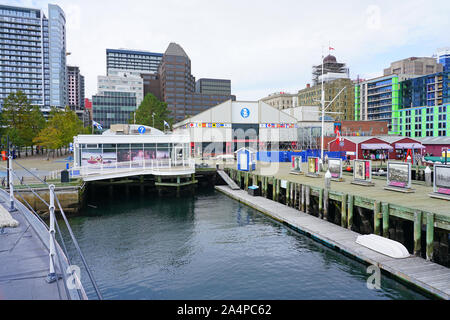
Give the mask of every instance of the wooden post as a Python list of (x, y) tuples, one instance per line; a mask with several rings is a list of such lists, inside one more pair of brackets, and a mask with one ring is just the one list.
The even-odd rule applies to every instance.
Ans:
[(248, 191), (249, 181), (249, 173), (247, 172), (245, 172), (245, 191)]
[(433, 260), (434, 232), (434, 214), (432, 213), (427, 213), (427, 219), (426, 240), (426, 246), (427, 244), (426, 251), (426, 259), (430, 261)]
[(273, 201), (276, 201), (276, 180), (274, 177), (272, 180), (272, 185), (273, 189), (272, 198)]
[(278, 203), (280, 199), (281, 185), (281, 180), (277, 179), (277, 189), (276, 196), (276, 200)]
[(341, 226), (344, 228), (346, 228), (347, 224), (347, 204), (348, 198), (347, 194), (343, 194), (342, 197), (341, 214)]
[(324, 215), (323, 212), (324, 196), (324, 191), (323, 189), (319, 189), (319, 201), (318, 199), (319, 205), (319, 218), (323, 219)]
[(422, 223), (422, 213), (421, 211), (417, 211), (415, 212), (414, 213), (414, 255), (420, 256), (421, 254), (421, 243)]
[(383, 225), (383, 237), (389, 238), (389, 204), (387, 203), (383, 203), (382, 205)]
[(306, 189), (305, 185), (300, 185), (301, 193), (300, 210), (300, 211), (305, 212), (305, 197)]
[(306, 186), (305, 197), (305, 212), (309, 214), (310, 212), (310, 187), (308, 186)]
[(293, 203), (292, 207), (296, 208), (298, 196), (298, 184), (296, 183), (294, 183), (294, 194)]
[(350, 231), (352, 229), (353, 223), (353, 219), (354, 201), (354, 197), (353, 195), (349, 195), (348, 213), (347, 219), (348, 219), (347, 227)]
[(290, 183), (288, 180), (286, 183), (286, 205), (289, 206), (290, 206)]
[(380, 235), (380, 228), (381, 224), (380, 213), (380, 202), (376, 201), (374, 203), (374, 234), (379, 235)]
[(328, 220), (329, 206), (329, 191), (330, 190), (326, 189), (322, 192), (324, 192), (323, 199), (323, 218), (324, 220)]

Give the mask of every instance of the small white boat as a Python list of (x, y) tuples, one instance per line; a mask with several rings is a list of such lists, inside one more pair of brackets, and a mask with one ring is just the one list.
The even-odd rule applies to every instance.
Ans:
[(359, 244), (372, 250), (388, 256), (394, 258), (401, 259), (410, 257), (408, 250), (400, 243), (396, 241), (385, 238), (377, 235), (372, 234), (370, 235), (363, 235), (358, 237), (356, 241)]

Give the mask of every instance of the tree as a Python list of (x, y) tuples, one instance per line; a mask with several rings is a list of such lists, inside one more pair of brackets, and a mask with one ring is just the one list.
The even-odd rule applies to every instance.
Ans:
[(34, 142), (41, 146), (46, 148), (47, 150), (47, 160), (49, 160), (49, 154), (50, 150), (52, 150), (54, 155), (55, 150), (60, 147), (62, 143), (60, 139), (60, 132), (54, 127), (47, 127), (43, 129), (42, 129), (39, 134), (34, 140)]
[[(137, 109), (135, 114), (136, 124), (144, 125), (154, 127), (160, 130), (164, 130), (164, 120), (171, 125), (173, 121), (170, 115), (171, 112), (167, 108), (167, 104), (159, 100), (152, 94), (147, 94), (144, 98), (140, 105)], [(130, 124), (134, 123), (134, 115), (132, 114), (129, 121)], [(152, 118), (154, 113), (154, 119)]]

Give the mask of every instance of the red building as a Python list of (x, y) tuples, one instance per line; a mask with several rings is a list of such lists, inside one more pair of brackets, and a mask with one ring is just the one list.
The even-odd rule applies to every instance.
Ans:
[(423, 138), (418, 138), (418, 139), (425, 147), (424, 153), (426, 154), (430, 154), (432, 156), (438, 157), (442, 156), (443, 152), (443, 149), (446, 148), (450, 151), (450, 137), (425, 137)]

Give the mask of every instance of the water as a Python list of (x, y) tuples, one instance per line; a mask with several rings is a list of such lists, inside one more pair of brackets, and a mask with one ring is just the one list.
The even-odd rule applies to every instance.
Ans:
[[(275, 222), (252, 209), (237, 202), (217, 192), (208, 192), (178, 199), (149, 196), (146, 200), (138, 196), (127, 200), (116, 196), (112, 199), (100, 198), (88, 201), (98, 209), (88, 207), (82, 216), (70, 218), (70, 223), (105, 299), (284, 299), (288, 300), (301, 299), (422, 299), (426, 298), (382, 274), (381, 290), (369, 290), (366, 285), (367, 275), (365, 266), (330, 249)], [(82, 272), (82, 281), (90, 299), (96, 299), (95, 294), (86, 273)], [(75, 250), (70, 246), (70, 255), (75, 258)], [(80, 259), (74, 259), (71, 263), (81, 265)]]

